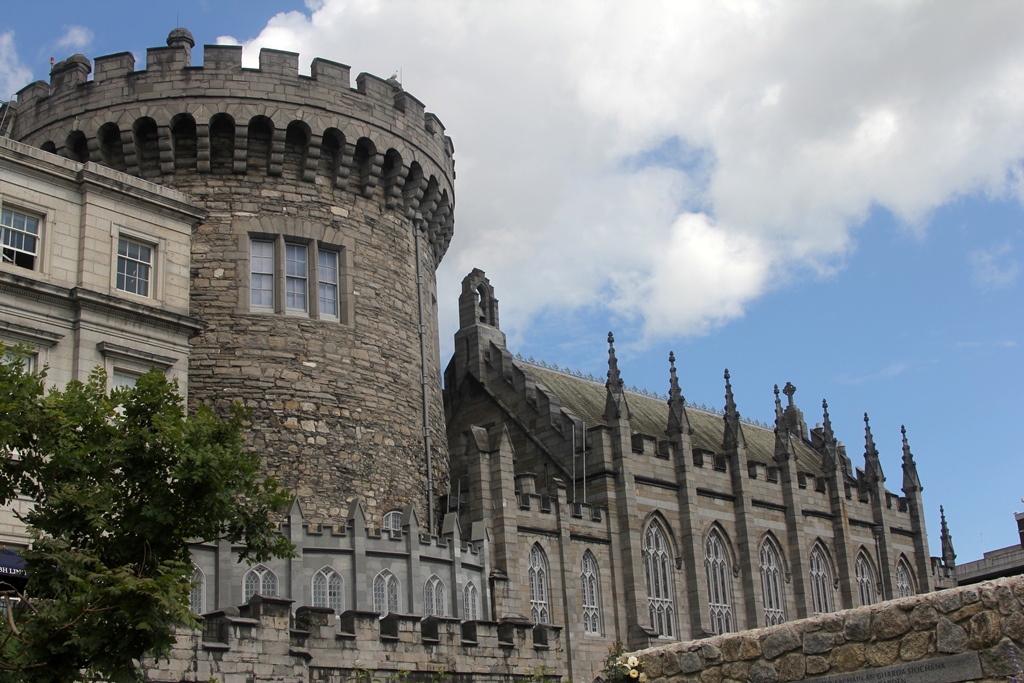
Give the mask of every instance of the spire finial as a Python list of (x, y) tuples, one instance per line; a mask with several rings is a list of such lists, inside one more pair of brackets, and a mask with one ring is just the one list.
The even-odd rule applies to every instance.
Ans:
[(940, 504), (941, 530), (941, 537), (942, 559), (943, 563), (947, 569), (951, 569), (955, 567), (956, 554), (953, 547), (952, 537), (949, 531), (944, 513), (944, 508)]
[(731, 377), (728, 369), (724, 369), (725, 388), (726, 392), (725, 397), (726, 402), (725, 406), (725, 410), (727, 414), (731, 411), (736, 411), (736, 406), (730, 381)]
[(865, 411), (864, 415), (865, 429), (865, 468), (869, 481), (877, 481), (884, 482), (885, 478), (881, 466), (877, 449), (874, 442), (868, 415)]
[(916, 468), (916, 464), (907, 439), (905, 426), (901, 425), (903, 457), (902, 467), (903, 471), (903, 484), (902, 489), (905, 494), (909, 495), (912, 493), (923, 490)]
[(607, 340), (609, 347), (609, 353), (607, 382), (609, 386), (613, 386), (617, 389), (623, 385), (617, 362), (614, 345), (614, 334), (609, 330)]
[(725, 406), (723, 418), (725, 423), (725, 431), (723, 443), (723, 447), (727, 451), (740, 446), (745, 448), (746, 444), (741, 425), (740, 414), (737, 408), (734, 398), (728, 369), (725, 369), (724, 374), (726, 394), (725, 395)]
[(831, 445), (835, 444), (835, 439), (829, 414), (827, 400), (823, 399), (822, 401), (823, 415), (823, 430), (825, 438), (827, 444)]
[(780, 396), (780, 392), (778, 384), (774, 384), (774, 393), (776, 420), (776, 428), (783, 428), (783, 411)]
[(670, 371), (670, 389), (669, 393), (670, 401), (682, 400), (682, 395), (679, 385), (677, 373), (675, 365), (675, 359), (674, 352), (670, 351), (669, 355)]

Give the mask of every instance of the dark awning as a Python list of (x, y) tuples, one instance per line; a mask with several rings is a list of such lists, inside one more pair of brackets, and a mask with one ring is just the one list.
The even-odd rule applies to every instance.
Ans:
[(28, 573), (25, 567), (25, 561), (20, 552), (12, 549), (4, 548), (0, 550), (0, 593), (14, 588), (20, 592), (24, 591), (28, 578)]

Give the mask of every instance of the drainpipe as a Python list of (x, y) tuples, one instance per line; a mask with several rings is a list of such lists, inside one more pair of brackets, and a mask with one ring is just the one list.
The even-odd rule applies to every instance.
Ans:
[(428, 378), (426, 351), (426, 331), (424, 323), (424, 300), (421, 255), (421, 231), (423, 227), (423, 219), (421, 213), (416, 211), (413, 218), (413, 228), (415, 248), (419, 335), (421, 370), (422, 409), (423, 415), (423, 436), (426, 459), (428, 496), (428, 533), (432, 535), (436, 533), (434, 515), (434, 489), (429, 419)]

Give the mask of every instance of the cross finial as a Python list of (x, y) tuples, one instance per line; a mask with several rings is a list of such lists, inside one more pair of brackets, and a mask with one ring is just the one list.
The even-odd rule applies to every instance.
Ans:
[(788, 402), (788, 406), (792, 407), (794, 405), (793, 396), (796, 392), (796, 388), (791, 382), (787, 382), (782, 392), (787, 396)]

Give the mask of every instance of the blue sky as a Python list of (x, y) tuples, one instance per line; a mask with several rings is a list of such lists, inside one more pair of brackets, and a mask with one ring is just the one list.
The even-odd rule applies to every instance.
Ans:
[(47, 74), (50, 58), (132, 51), (143, 69), (145, 47), (160, 45), (177, 22), (193, 31), (198, 44), (241, 41), (250, 65), (261, 46), (298, 51), (303, 69), (318, 55), (385, 77), (398, 70), (406, 89), (437, 113), (455, 142), (457, 169), (456, 236), (439, 273), (442, 348), (450, 351), (460, 280), (474, 266), (487, 271), (501, 303), (501, 319), (512, 351), (596, 374), (605, 371), (607, 330), (614, 329), (624, 381), (662, 394), (668, 387), (667, 354), (674, 349), (686, 398), (721, 407), (724, 369), (729, 367), (741, 413), (756, 420), (772, 419), (772, 385), (792, 381), (809, 425), (819, 421), (821, 399), (828, 398), (833, 424), (855, 462), (863, 462), (863, 412), (868, 412), (891, 490), (900, 487), (900, 425), (904, 423), (921, 472), (933, 555), (938, 554), (939, 504), (945, 507), (961, 562), (1017, 542), (1012, 513), (1024, 507), (1024, 459), (1019, 452), (1024, 331), (1021, 314), (1024, 273), (1024, 42), (1024, 7), (1016, 3), (620, 3), (602, 0), (491, 2), (352, 0), (162, 2), (141, 13), (138, 2), (21, 2), (0, 17), (0, 90), (12, 91)]

